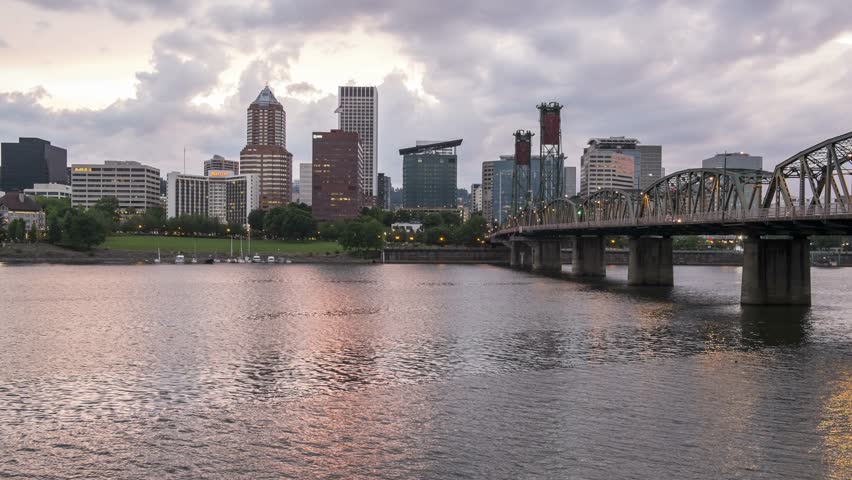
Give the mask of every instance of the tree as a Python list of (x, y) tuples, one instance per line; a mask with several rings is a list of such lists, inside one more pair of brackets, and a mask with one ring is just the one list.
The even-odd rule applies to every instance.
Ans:
[(408, 210), (401, 210), (394, 211), (394, 221), (401, 223), (407, 223), (411, 222), (412, 218), (412, 213)]
[(10, 241), (17, 242), (21, 242), (25, 240), (26, 236), (26, 222), (22, 219), (14, 219), (9, 223), (8, 228), (8, 234)]
[(704, 243), (703, 239), (698, 236), (674, 236), (672, 240), (673, 240), (673, 249), (678, 250), (698, 250)]
[(110, 231), (115, 230), (119, 225), (121, 218), (118, 211), (120, 207), (118, 199), (112, 195), (99, 198), (91, 210), (101, 213), (100, 219), (105, 222)]
[(484, 239), (487, 228), (487, 224), (484, 218), (479, 215), (473, 215), (463, 224), (453, 229), (452, 236), (452, 243), (461, 245), (474, 246), (481, 246)]
[(35, 222), (31, 224), (31, 227), (29, 233), (29, 239), (30, 243), (34, 243), (39, 240), (40, 234), (39, 230)]
[(276, 207), (269, 211), (265, 217), (264, 222), (264, 230), (266, 234), (276, 238), (295, 239), (301, 239), (313, 237), (317, 229), (317, 223), (310, 212), (294, 204), (291, 204), (286, 207)]
[[(62, 238), (62, 217), (57, 213), (52, 213), (48, 216), (47, 229), (47, 241), (52, 244), (57, 244), (61, 242)], [(61, 213), (64, 215), (64, 211)]]
[(339, 241), (345, 250), (380, 250), (384, 244), (384, 229), (383, 225), (373, 218), (367, 217), (356, 220), (347, 223), (340, 237)]
[(424, 218), (422, 222), (423, 227), (427, 229), (439, 226), (444, 224), (444, 220), (440, 214), (436, 213), (431, 213)]
[(89, 250), (94, 246), (98, 245), (104, 242), (109, 231), (106, 227), (102, 219), (94, 212), (81, 212), (75, 209), (71, 209), (66, 215), (63, 227), (62, 243), (72, 248)]
[(45, 215), (49, 216), (54, 213), (62, 213), (71, 208), (71, 203), (70, 198), (52, 198), (41, 196), (36, 196), (35, 201), (44, 209)]
[(248, 216), (248, 223), (251, 229), (257, 231), (262, 231), (264, 226), (265, 218), (267, 211), (260, 209), (255, 209), (250, 212)]

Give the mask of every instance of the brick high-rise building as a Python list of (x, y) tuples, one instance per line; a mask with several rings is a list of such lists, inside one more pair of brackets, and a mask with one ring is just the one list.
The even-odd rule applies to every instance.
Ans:
[(240, 154), (240, 174), (257, 174), (260, 179), (260, 206), (264, 209), (287, 205), (291, 197), (292, 171), (292, 155), (286, 148), (286, 114), (281, 103), (277, 100), (267, 85), (260, 93), (255, 101), (251, 103), (247, 110), (247, 144)]
[(331, 220), (357, 218), (363, 205), (363, 153), (357, 133), (338, 130), (332, 130), (328, 132), (314, 132), (312, 150), (312, 210), (315, 217), (321, 220)]

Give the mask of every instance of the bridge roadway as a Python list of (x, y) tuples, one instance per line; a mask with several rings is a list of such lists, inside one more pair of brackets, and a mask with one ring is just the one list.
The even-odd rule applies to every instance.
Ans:
[(503, 226), (489, 234), (490, 241), (505, 243), (511, 250), (511, 266), (544, 273), (561, 271), (560, 250), (568, 242), (573, 244), (573, 276), (604, 276), (604, 235), (624, 235), (629, 237), (628, 284), (633, 285), (673, 285), (672, 235), (741, 235), (745, 237), (741, 302), (745, 304), (811, 304), (809, 235), (852, 235), (852, 131), (817, 144), (794, 155), (777, 166), (774, 172), (728, 169), (689, 169), (668, 175), (643, 191), (603, 189), (581, 198), (558, 199), (543, 205), (514, 212)]

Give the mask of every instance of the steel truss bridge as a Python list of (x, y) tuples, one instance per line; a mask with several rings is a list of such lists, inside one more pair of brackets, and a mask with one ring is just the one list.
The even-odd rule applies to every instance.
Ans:
[[(731, 169), (689, 169), (669, 174), (643, 191), (610, 189), (601, 189), (585, 197), (555, 200), (537, 207), (516, 212), (504, 224), (489, 235), (492, 241), (535, 246), (535, 241), (599, 236), (614, 235), (669, 238), (674, 235), (713, 234), (740, 234), (759, 242), (761, 237), (782, 235), (800, 239), (813, 235), (847, 235), (852, 233), (852, 131), (805, 149), (779, 164), (773, 172)], [(534, 268), (537, 258), (540, 267), (547, 263), (539, 250), (529, 252)], [(575, 270), (578, 251), (584, 249), (574, 242)], [(749, 241), (745, 243), (747, 263), (749, 254)], [(513, 264), (519, 263), (513, 247)], [(652, 284), (667, 284), (664, 280)], [(808, 303), (810, 297), (808, 277)]]

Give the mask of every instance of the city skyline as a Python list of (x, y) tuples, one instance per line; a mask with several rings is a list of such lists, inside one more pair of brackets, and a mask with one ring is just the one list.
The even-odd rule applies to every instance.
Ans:
[[(297, 163), (310, 159), (310, 132), (327, 130), (335, 125), (338, 85), (376, 85), (381, 96), (378, 171), (401, 179), (401, 159), (393, 152), (419, 138), (466, 138), (459, 157), (459, 184), (477, 183), (482, 162), (511, 152), (511, 131), (535, 128), (535, 103), (547, 98), (563, 103), (563, 150), (570, 161), (590, 137), (624, 134), (665, 146), (668, 171), (686, 168), (719, 151), (750, 151), (764, 156), (766, 169), (782, 160), (799, 145), (818, 142), (822, 125), (844, 125), (849, 115), (832, 107), (852, 100), (844, 87), (850, 73), (834, 67), (852, 55), (852, 29), (828, 8), (802, 9), (786, 4), (754, 6), (725, 2), (709, 6), (645, 3), (612, 9), (544, 2), (520, 12), (466, 4), (463, 14), (426, 27), (415, 20), (444, 10), (440, 3), (417, 7), (377, 3), (357, 12), (338, 12), (321, 4), (297, 11), (276, 4), (249, 10), (218, 2), (190, 6), (150, 1), (126, 5), (81, 1), (62, 5), (11, 1), (0, 24), (0, 58), (5, 66), (0, 86), (0, 140), (12, 141), (21, 136), (44, 137), (69, 150), (69, 163), (95, 163), (107, 160), (137, 160), (167, 171), (181, 171), (183, 146), (192, 165), (218, 154), (235, 159), (242, 144), (244, 109), (267, 81), (288, 111), (288, 145)], [(81, 39), (69, 29), (82, 26), (93, 33)], [(280, 27), (294, 33), (285, 40), (274, 38)], [(551, 69), (529, 69), (529, 65), (547, 61)], [(110, 40), (120, 34), (125, 40), (118, 50)], [(477, 14), (475, 28), (461, 20)], [(541, 29), (529, 26), (544, 19)], [(721, 74), (705, 75), (708, 67)], [(623, 21), (639, 15), (641, 22)]]

